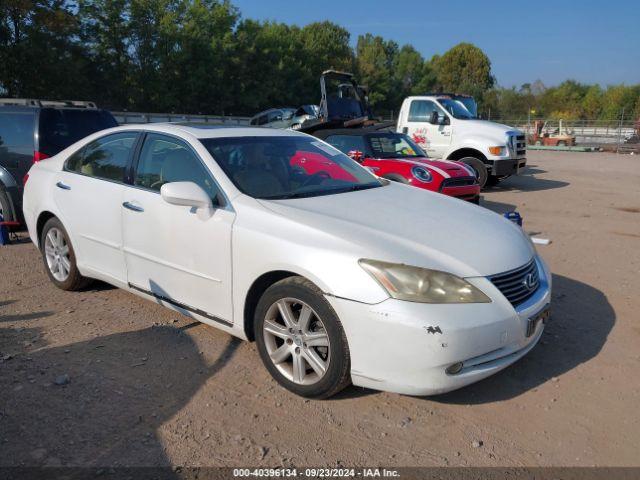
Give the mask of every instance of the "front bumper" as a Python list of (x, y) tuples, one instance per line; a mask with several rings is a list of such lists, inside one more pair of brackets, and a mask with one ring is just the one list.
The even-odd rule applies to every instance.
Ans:
[[(541, 337), (545, 325), (540, 321), (531, 335), (527, 337), (527, 322), (550, 303), (551, 291), (551, 276), (543, 260), (537, 259), (541, 282), (536, 294), (515, 309), (487, 278), (481, 277), (466, 279), (492, 298), (492, 302), (484, 304), (423, 304), (389, 299), (374, 305), (328, 296), (327, 298), (341, 319), (348, 340), (351, 357), (351, 372), (353, 384), (363, 387), (412, 395), (434, 395), (457, 389), (487, 377), (505, 368), (529, 352)], [(453, 376), (444, 372), (448, 367), (462, 361), (463, 369)]]
[(522, 158), (493, 160), (493, 161), (490, 167), (490, 174), (496, 176), (504, 176), (517, 175), (521, 169), (526, 166), (526, 158), (522, 156)]
[(450, 196), (458, 198), (469, 201), (475, 201), (480, 194), (480, 185), (470, 185), (468, 186), (456, 186), (446, 187), (442, 188), (441, 193)]

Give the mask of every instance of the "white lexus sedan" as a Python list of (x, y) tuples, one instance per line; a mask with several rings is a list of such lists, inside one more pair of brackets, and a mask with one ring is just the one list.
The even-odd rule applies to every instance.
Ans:
[(302, 133), (271, 129), (157, 124), (125, 126), (98, 132), (31, 168), (25, 190), (24, 211), (31, 240), (39, 247), (51, 282), (65, 290), (83, 289), (91, 279), (100, 279), (244, 339), (255, 340), (266, 369), (282, 386), (304, 397), (327, 398), (349, 384), (413, 395), (428, 395), (450, 391), (486, 377), (510, 365), (532, 349), (541, 336), (549, 309), (551, 274), (520, 227), (490, 211), (447, 196), (383, 180), (326, 143)]

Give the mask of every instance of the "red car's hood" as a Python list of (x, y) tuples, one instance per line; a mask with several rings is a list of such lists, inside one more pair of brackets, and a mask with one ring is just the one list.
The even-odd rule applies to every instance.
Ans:
[(471, 169), (460, 163), (446, 160), (433, 160), (425, 157), (405, 158), (386, 158), (385, 156), (384, 161), (392, 161), (405, 162), (422, 165), (429, 167), (436, 171), (445, 178), (452, 177), (471, 176), (475, 176), (475, 174)]

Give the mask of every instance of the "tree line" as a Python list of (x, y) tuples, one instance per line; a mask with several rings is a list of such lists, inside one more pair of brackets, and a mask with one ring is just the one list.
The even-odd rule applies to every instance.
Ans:
[(358, 36), (355, 48), (351, 47), (349, 31), (329, 21), (312, 23), (303, 27), (268, 21), (244, 19), (237, 8), (227, 0), (13, 0), (0, 0), (0, 96), (55, 99), (88, 99), (113, 110), (246, 115), (274, 106), (295, 106), (319, 101), (319, 75), (328, 68), (355, 72), (361, 84), (369, 87), (372, 106), (379, 113), (396, 112), (405, 96), (433, 91), (452, 91), (473, 94), (479, 101), (483, 116), (523, 119), (533, 111), (536, 117), (617, 119), (624, 108), (630, 118), (640, 117), (640, 85), (602, 87), (567, 81), (556, 87), (546, 88), (539, 81), (512, 89), (497, 87), (488, 56), (473, 44), (462, 43), (441, 54), (426, 60), (412, 45), (404, 45), (370, 34)]

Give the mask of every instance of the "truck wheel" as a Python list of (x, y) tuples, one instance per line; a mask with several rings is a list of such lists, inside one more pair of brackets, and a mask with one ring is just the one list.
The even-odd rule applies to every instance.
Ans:
[(4, 189), (0, 189), (0, 214), (4, 221), (11, 222), (16, 221), (13, 214), (13, 209), (12, 209), (10, 200), (7, 194)]
[(489, 175), (486, 184), (488, 186), (496, 186), (503, 178), (507, 178), (505, 177), (500, 177), (493, 175)]
[(565, 147), (567, 145), (566, 142), (567, 141), (558, 141), (557, 146), (560, 146)]
[(468, 165), (474, 170), (479, 183), (481, 188), (484, 188), (487, 182), (488, 176), (488, 172), (486, 167), (483, 162), (479, 159), (474, 157), (465, 157), (457, 160)]
[(540, 146), (544, 145), (542, 144), (544, 143), (540, 140), (537, 140), (535, 143), (535, 145)]

